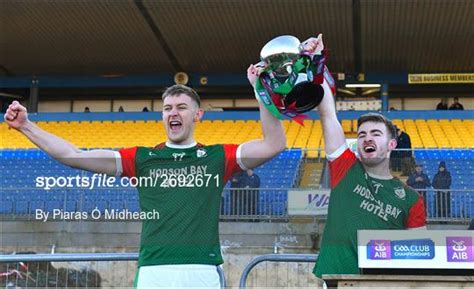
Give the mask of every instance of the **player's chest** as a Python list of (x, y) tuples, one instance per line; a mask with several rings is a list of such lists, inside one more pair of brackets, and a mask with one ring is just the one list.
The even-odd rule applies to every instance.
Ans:
[(370, 179), (362, 179), (357, 182), (352, 183), (346, 187), (346, 196), (351, 199), (350, 203), (351, 209), (359, 211), (362, 214), (367, 214), (375, 216), (386, 222), (390, 221), (403, 220), (405, 215), (406, 207), (406, 192), (403, 186), (395, 186), (388, 184), (385, 182), (381, 182)]

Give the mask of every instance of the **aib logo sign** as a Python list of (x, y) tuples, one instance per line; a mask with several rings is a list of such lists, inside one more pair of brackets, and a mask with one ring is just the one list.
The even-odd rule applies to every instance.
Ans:
[(472, 237), (446, 237), (447, 257), (447, 262), (474, 262), (474, 248), (472, 245)]
[(391, 244), (390, 240), (371, 240), (368, 245), (368, 251), (367, 249), (368, 259), (381, 260), (390, 260), (391, 258)]

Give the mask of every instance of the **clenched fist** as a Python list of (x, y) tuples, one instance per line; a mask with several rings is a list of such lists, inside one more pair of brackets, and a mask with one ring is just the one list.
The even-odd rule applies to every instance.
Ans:
[(4, 118), (7, 124), (11, 127), (15, 129), (19, 130), (26, 124), (28, 120), (27, 113), (27, 109), (23, 106), (17, 101), (13, 101), (9, 106), (4, 116)]
[(324, 46), (322, 36), (322, 34), (319, 34), (317, 38), (312, 37), (301, 43), (300, 47), (301, 51), (302, 52), (306, 52), (309, 54), (313, 55), (320, 54), (323, 49), (324, 51)]

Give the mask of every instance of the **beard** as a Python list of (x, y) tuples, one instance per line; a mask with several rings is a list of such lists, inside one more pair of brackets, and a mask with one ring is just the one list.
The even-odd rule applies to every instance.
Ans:
[(189, 136), (189, 132), (182, 128), (182, 130), (176, 133), (174, 133), (170, 130), (167, 131), (167, 139), (174, 143), (178, 143), (178, 144), (186, 140), (187, 140), (188, 136)]
[(382, 157), (370, 158), (365, 158), (361, 157), (361, 162), (365, 165), (369, 167), (375, 167), (381, 164), (385, 161), (386, 158)]
[(374, 157), (364, 157), (364, 153), (363, 152), (359, 152), (361, 162), (366, 166), (369, 167), (375, 167), (380, 165), (387, 161), (388, 162), (389, 161), (389, 157), (386, 151), (385, 151), (378, 154)]

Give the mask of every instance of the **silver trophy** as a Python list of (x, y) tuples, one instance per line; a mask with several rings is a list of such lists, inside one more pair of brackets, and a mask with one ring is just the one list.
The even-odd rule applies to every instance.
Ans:
[[(265, 44), (260, 53), (260, 61), (257, 65), (263, 67), (264, 70), (260, 77), (261, 83), (261, 88), (256, 91), (265, 97), (265, 93), (261, 91), (265, 89), (267, 93), (266, 100), (271, 99), (276, 109), (282, 114), (292, 118), (297, 115), (313, 109), (320, 103), (324, 95), (324, 91), (321, 85), (325, 68), (326, 55), (320, 54), (316, 55), (308, 53), (302, 49), (303, 45), (297, 37), (289, 35), (285, 35), (274, 38)], [(274, 108), (272, 113), (276, 115)], [(271, 108), (267, 107), (272, 112)]]

